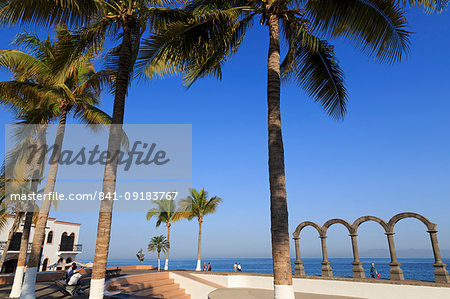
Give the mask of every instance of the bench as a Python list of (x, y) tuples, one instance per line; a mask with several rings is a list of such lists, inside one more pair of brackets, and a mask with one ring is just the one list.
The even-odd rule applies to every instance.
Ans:
[(74, 285), (68, 285), (65, 280), (56, 280), (55, 283), (62, 293), (63, 293), (68, 296), (74, 297), (79, 295), (80, 294), (84, 294), (84, 292), (85, 291), (81, 290), (81, 286), (80, 284)]
[(117, 267), (116, 269), (106, 270), (106, 271), (105, 275), (107, 279), (112, 277), (119, 276), (121, 272), (121, 269)]

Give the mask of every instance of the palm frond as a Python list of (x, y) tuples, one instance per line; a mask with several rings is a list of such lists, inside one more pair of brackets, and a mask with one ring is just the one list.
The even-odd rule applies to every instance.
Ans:
[(22, 47), (30, 50), (34, 57), (43, 62), (44, 61), (52, 60), (54, 57), (53, 53), (52, 44), (49, 38), (43, 41), (38, 38), (37, 34), (25, 32), (17, 34), (12, 44), (18, 47)]
[(306, 7), (307, 15), (311, 18), (315, 28), (331, 37), (340, 37), (345, 38), (353, 42), (365, 53), (380, 61), (389, 63), (400, 61), (409, 51), (409, 37), (410, 33), (407, 29), (407, 21), (405, 17), (405, 13), (399, 5), (392, 1), (378, 0), (357, 0), (339, 1), (317, 0), (308, 0)]
[(184, 20), (174, 21), (155, 33), (151, 38), (143, 41), (143, 48), (138, 65), (143, 73), (150, 78), (157, 76), (162, 77), (168, 74), (177, 73), (181, 71), (185, 74), (183, 79), (185, 86), (190, 86), (199, 78), (211, 76), (221, 79), (221, 66), (225, 60), (235, 54), (245, 34), (253, 19), (254, 14), (246, 12), (247, 7), (234, 7), (226, 10), (206, 11), (200, 10), (193, 13), (181, 12), (177, 14), (177, 18), (184, 18)]
[(447, 7), (449, 2), (449, 0), (399, 0), (398, 3), (408, 7), (423, 7), (423, 8), (427, 13), (431, 13), (435, 12), (440, 13), (444, 11)]
[(14, 50), (0, 50), (0, 67), (3, 67), (7, 69), (11, 72), (18, 75), (22, 78), (29, 78), (33, 79), (37, 77), (48, 77), (49, 71), (48, 67), (41, 61), (35, 57), (20, 51)]
[(284, 60), (281, 65), (282, 74), (284, 78), (294, 78), (297, 83), (304, 89), (309, 96), (313, 97), (315, 101), (320, 103), (323, 109), (330, 115), (336, 118), (341, 118), (346, 114), (347, 94), (344, 82), (344, 76), (343, 72), (340, 68), (332, 45), (318, 38), (310, 33), (303, 20), (299, 19), (294, 16), (288, 18), (283, 19), (283, 31), (289, 46), (288, 52)]
[(58, 0), (41, 0), (37, 1), (31, 0), (2, 0), (0, 3), (0, 24), (13, 25), (21, 25), (26, 24), (50, 26), (62, 23), (78, 25), (82, 25), (85, 24), (95, 16), (101, 8), (99, 1)]
[(83, 100), (79, 102), (75, 105), (74, 117), (81, 121), (83, 123), (91, 125), (108, 125), (112, 123), (112, 117), (97, 107), (93, 105), (86, 103), (89, 102), (82, 97), (77, 98)]

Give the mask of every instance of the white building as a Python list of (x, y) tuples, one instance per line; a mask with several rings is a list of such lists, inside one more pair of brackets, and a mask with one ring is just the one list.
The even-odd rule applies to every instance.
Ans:
[[(79, 233), (81, 224), (77, 223), (62, 221), (49, 217), (47, 223), (39, 270), (44, 271), (48, 270), (48, 266), (52, 265), (59, 262), (64, 262), (68, 263), (74, 261), (77, 255), (82, 252), (82, 248), (81, 244), (78, 244)], [(23, 220), (17, 232), (15, 233), (10, 245), (3, 268), (3, 273), (10, 273), (14, 272), (16, 267), (23, 227)], [(8, 217), (8, 222), (5, 228), (0, 231), (0, 256), (2, 254), (6, 244), (9, 232), (14, 223), (14, 218), (12, 215)], [(34, 224), (30, 234), (30, 241), (28, 249), (28, 253), (30, 253), (31, 243), (33, 241), (34, 231)]]

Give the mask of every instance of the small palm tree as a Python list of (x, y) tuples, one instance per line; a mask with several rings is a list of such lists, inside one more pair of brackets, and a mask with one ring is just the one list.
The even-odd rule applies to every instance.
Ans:
[(185, 214), (178, 211), (177, 210), (176, 202), (173, 200), (162, 200), (155, 202), (158, 206), (157, 208), (153, 208), (148, 211), (146, 217), (148, 221), (154, 217), (156, 218), (156, 225), (157, 229), (163, 222), (167, 228), (167, 239), (168, 245), (166, 253), (166, 258), (165, 263), (164, 270), (168, 270), (169, 257), (170, 243), (170, 234), (172, 223), (179, 221), (185, 218)]
[(206, 215), (214, 213), (216, 211), (217, 207), (223, 200), (216, 196), (209, 198), (208, 192), (206, 192), (203, 187), (200, 191), (198, 191), (192, 187), (189, 191), (190, 191), (190, 195), (186, 198), (180, 201), (180, 210), (184, 212), (184, 217), (190, 220), (197, 218), (199, 227), (198, 236), (198, 243), (197, 262), (196, 271), (201, 271), (201, 246), (202, 224)]
[(161, 250), (164, 254), (169, 248), (169, 243), (166, 238), (165, 236), (161, 235), (153, 237), (148, 245), (148, 251), (151, 252), (155, 252), (156, 250), (158, 257), (158, 271), (160, 271), (160, 256)]

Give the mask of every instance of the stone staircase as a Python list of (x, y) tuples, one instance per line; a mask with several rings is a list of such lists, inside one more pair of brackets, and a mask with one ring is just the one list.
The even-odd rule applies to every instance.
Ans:
[(191, 299), (190, 295), (186, 294), (184, 289), (180, 288), (180, 285), (174, 282), (174, 279), (169, 278), (169, 272), (156, 272), (154, 273), (136, 275), (131, 275), (113, 279), (105, 286), (109, 298), (141, 298), (158, 299), (162, 298), (167, 299)]

